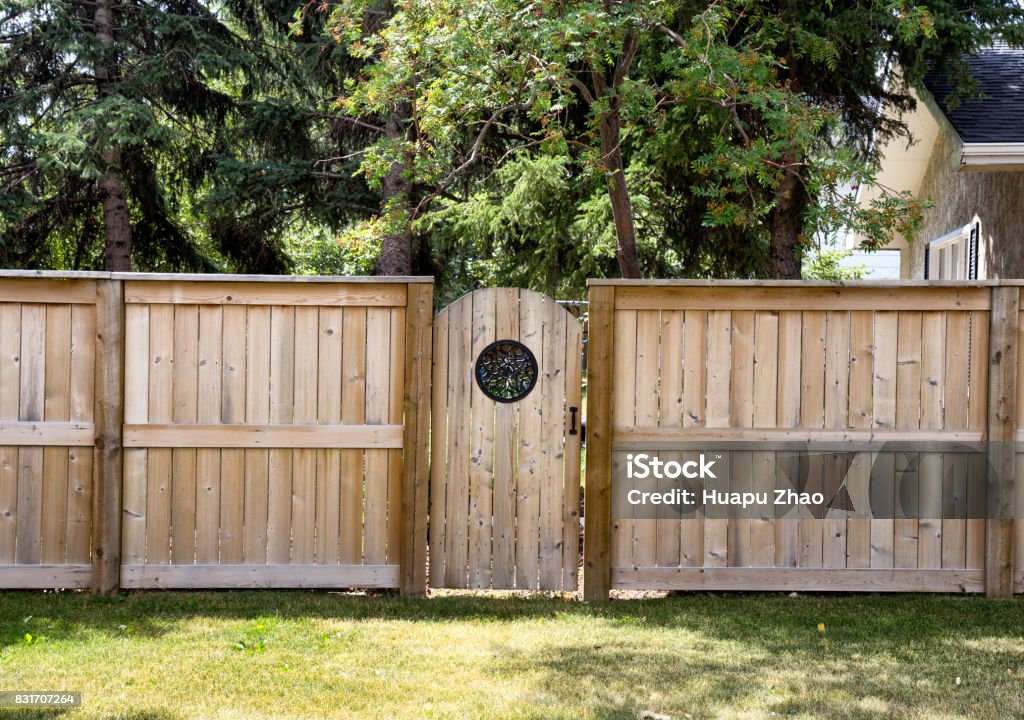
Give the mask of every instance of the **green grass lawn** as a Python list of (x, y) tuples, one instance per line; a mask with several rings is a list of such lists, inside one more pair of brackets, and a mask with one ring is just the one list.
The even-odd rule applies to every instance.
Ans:
[(594, 606), (556, 598), (451, 596), (422, 601), (309, 592), (150, 592), (103, 599), (81, 594), (0, 593), (0, 690), (82, 690), (84, 707), (63, 713), (0, 709), (0, 718), (58, 717), (157, 720), (204, 718), (592, 718), (596, 720), (637, 718), (645, 709), (672, 718), (1024, 718), (1024, 597), (999, 602), (969, 597), (901, 596), (863, 597), (703, 596), (617, 601)]

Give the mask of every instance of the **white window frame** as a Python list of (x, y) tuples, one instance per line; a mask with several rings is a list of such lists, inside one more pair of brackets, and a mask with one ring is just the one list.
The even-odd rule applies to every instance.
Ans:
[[(949, 233), (929, 241), (926, 250), (924, 274), (925, 279), (936, 280), (963, 280), (978, 279), (983, 276), (980, 262), (981, 254), (981, 225), (976, 215), (971, 222)], [(972, 241), (975, 255), (972, 278), (971, 258)]]

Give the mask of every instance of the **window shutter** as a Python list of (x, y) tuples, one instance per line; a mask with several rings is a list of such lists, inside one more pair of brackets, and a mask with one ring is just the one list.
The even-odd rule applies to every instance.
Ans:
[(979, 238), (980, 230), (978, 222), (973, 224), (970, 233), (968, 249), (968, 279), (978, 279), (978, 268)]

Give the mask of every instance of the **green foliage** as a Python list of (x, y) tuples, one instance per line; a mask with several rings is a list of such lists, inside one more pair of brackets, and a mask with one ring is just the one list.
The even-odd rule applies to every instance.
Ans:
[(852, 256), (854, 251), (843, 248), (829, 248), (815, 247), (804, 259), (802, 273), (803, 280), (832, 280), (839, 281), (864, 279), (867, 269), (866, 265), (842, 266), (842, 261)]
[[(351, 177), (355, 164), (342, 173), (324, 171), (319, 164), (323, 158), (347, 154), (358, 137), (339, 132), (338, 121), (325, 112), (324, 93), (339, 83), (346, 66), (332, 42), (324, 40), (313, 22), (303, 42), (286, 41), (288, 8), (249, 0), (235, 0), (215, 9), (203, 0), (185, 0), (164, 6), (137, 0), (114, 3), (114, 50), (109, 54), (94, 32), (94, 2), (0, 0), (5, 32), (0, 41), (0, 137), (7, 150), (0, 158), (0, 265), (91, 270), (101, 266), (104, 226), (96, 180), (104, 170), (103, 152), (117, 149), (130, 210), (137, 269), (274, 272), (288, 271), (292, 262), (284, 250), (285, 236), (296, 215), (319, 227), (342, 227), (365, 213), (366, 185)], [(94, 69), (101, 63), (111, 67), (114, 92), (101, 94)]]

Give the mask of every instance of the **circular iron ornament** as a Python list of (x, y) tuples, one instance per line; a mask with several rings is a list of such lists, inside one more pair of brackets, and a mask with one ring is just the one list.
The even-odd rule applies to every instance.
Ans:
[(493, 342), (482, 350), (476, 361), (474, 374), (478, 385), (486, 396), (496, 401), (506, 403), (516, 402), (529, 394), (535, 386), (538, 376), (538, 364), (534, 355), (527, 347), (518, 341), (506, 339)]

